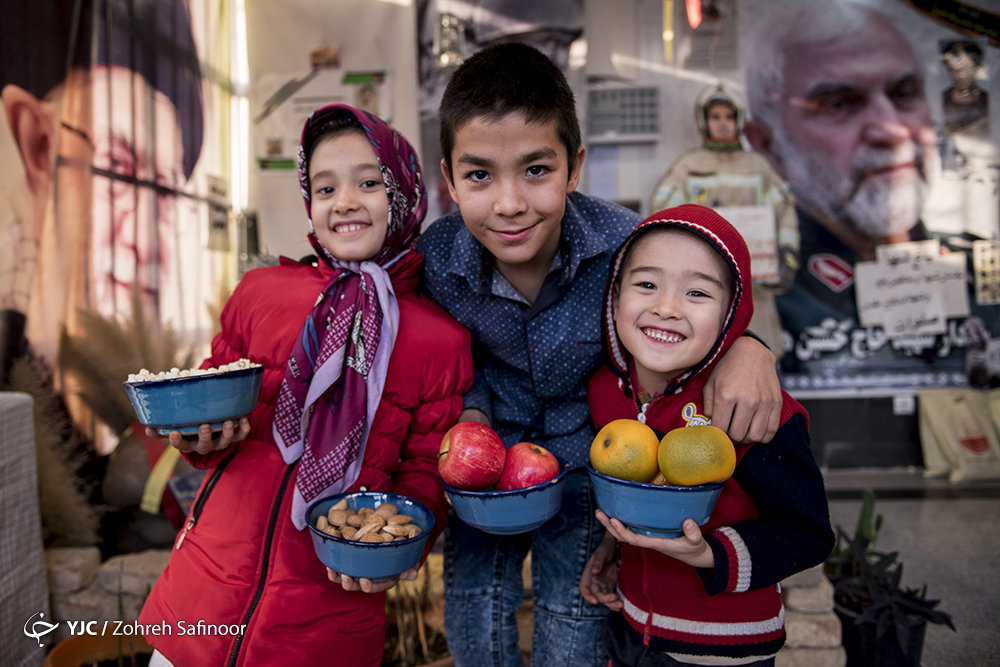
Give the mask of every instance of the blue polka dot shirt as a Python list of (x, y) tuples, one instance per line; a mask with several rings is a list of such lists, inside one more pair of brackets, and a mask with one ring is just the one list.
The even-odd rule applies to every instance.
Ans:
[(465, 407), (482, 409), (507, 445), (526, 440), (546, 447), (573, 469), (585, 465), (594, 434), (586, 401), (586, 383), (603, 359), (600, 316), (602, 295), (612, 252), (641, 219), (635, 212), (607, 201), (577, 193), (568, 195), (559, 250), (541, 290), (533, 305), (520, 295), (492, 265), (492, 255), (467, 230), (459, 213), (453, 213), (431, 224), (418, 243), (418, 250), (425, 255), (424, 283), (434, 299), (470, 330), (474, 340), (477, 365), (475, 385), (465, 397)]

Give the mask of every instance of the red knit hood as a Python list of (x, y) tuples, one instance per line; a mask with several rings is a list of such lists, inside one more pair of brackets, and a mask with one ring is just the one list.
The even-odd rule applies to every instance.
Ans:
[(674, 228), (689, 232), (709, 243), (724, 260), (731, 270), (734, 288), (732, 301), (719, 337), (708, 354), (692, 368), (673, 379), (664, 392), (670, 394), (682, 389), (689, 389), (692, 378), (705, 377), (713, 365), (746, 330), (753, 312), (749, 250), (741, 235), (731, 224), (710, 208), (694, 204), (686, 204), (653, 214), (640, 223), (626, 238), (613, 256), (610, 275), (604, 290), (602, 330), (610, 367), (622, 383), (628, 397), (635, 395), (630, 368), (633, 360), (616, 333), (614, 321), (614, 286), (619, 280), (625, 256), (636, 239), (653, 229)]

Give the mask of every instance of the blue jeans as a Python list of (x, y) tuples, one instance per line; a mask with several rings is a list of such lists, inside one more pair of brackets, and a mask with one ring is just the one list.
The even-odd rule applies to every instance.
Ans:
[(531, 552), (534, 624), (531, 657), (531, 665), (575, 665), (601, 667), (607, 664), (600, 639), (607, 610), (603, 605), (590, 605), (579, 593), (578, 583), (585, 564), (603, 535), (604, 529), (594, 517), (595, 508), (586, 469), (580, 469), (567, 474), (560, 513), (531, 533), (505, 536), (484, 533), (465, 524), (451, 512), (445, 534), (445, 632), (449, 650), (457, 667), (511, 667), (524, 665), (518, 645), (516, 614), (524, 599), (522, 568), (525, 557)]

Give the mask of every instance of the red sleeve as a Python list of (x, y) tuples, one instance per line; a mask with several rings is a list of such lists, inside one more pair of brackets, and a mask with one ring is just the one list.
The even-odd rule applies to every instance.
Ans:
[(455, 343), (445, 349), (437, 347), (422, 356), (421, 365), (412, 369), (412, 376), (423, 384), (419, 402), (411, 411), (411, 420), (404, 439), (400, 446), (400, 462), (393, 476), (393, 491), (420, 501), (433, 511), (436, 521), (435, 527), (427, 546), (428, 551), (446, 524), (447, 507), (437, 465), (437, 456), (444, 433), (456, 423), (463, 407), (463, 395), (472, 386), (473, 366), (470, 337), (467, 331), (455, 324)]

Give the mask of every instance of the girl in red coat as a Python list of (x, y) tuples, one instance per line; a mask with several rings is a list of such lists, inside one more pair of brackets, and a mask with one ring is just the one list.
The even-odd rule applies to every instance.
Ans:
[[(823, 482), (809, 447), (807, 412), (786, 393), (778, 432), (770, 443), (736, 445), (737, 465), (704, 527), (687, 518), (680, 538), (656, 538), (631, 532), (619, 520), (595, 513), (608, 532), (584, 571), (579, 588), (586, 599), (620, 612), (608, 617), (603, 640), (612, 665), (771, 665), (784, 640), (784, 616), (778, 583), (793, 574), (823, 562), (834, 543)], [(703, 405), (703, 385), (714, 363), (745, 330), (753, 312), (749, 250), (739, 233), (712, 209), (697, 205), (684, 205), (649, 216), (626, 239), (615, 254), (605, 294), (603, 330), (610, 364), (592, 377), (587, 394), (596, 428), (618, 418), (640, 419), (661, 435), (675, 428), (709, 423)]]
[[(299, 154), (299, 177), (311, 229), (309, 238), (319, 258), (309, 263), (282, 259), (280, 265), (247, 272), (222, 311), (221, 328), (203, 368), (247, 358), (265, 366), (259, 402), (249, 418), (225, 424), (220, 435), (204, 425), (193, 443), (172, 432), (168, 440), (194, 465), (209, 470), (168, 562), (141, 612), (140, 625), (161, 630), (145, 637), (158, 652), (153, 664), (196, 665), (340, 664), (379, 665), (385, 639), (384, 591), (397, 582), (354, 581), (326, 569), (316, 557), (305, 524), (305, 507), (325, 495), (362, 489), (388, 491), (412, 497), (432, 509), (438, 522), (427, 549), (445, 524), (445, 503), (435, 460), (443, 433), (456, 422), (473, 375), (468, 333), (417, 289), (422, 257), (413, 248), (427, 207), (419, 160), (409, 143), (380, 118), (337, 104), (315, 111), (305, 123)], [(416, 568), (399, 577), (414, 580)]]

